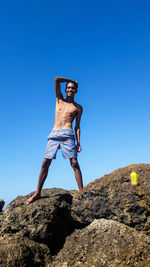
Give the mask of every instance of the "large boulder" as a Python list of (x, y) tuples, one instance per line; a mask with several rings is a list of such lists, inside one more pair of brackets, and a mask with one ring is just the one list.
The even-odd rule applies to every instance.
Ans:
[(0, 237), (0, 266), (5, 267), (27, 267), (31, 266), (42, 267), (48, 266), (49, 265), (51, 261), (51, 257), (49, 249), (46, 245), (42, 244), (40, 244), (37, 242), (32, 241), (26, 238), (22, 238), (17, 234), (9, 235), (11, 234), (7, 234), (2, 237)]
[(68, 191), (61, 189), (54, 189), (46, 189), (42, 190), (42, 198), (28, 205), (27, 206), (26, 201), (32, 194), (23, 197), (21, 196), (18, 197), (8, 205), (3, 215), (3, 219), (1, 223), (1, 235), (11, 233), (9, 234), (19, 233), (20, 237), (24, 238), (25, 237), (36, 242), (45, 244), (49, 247), (52, 254), (56, 254), (58, 250), (62, 247), (66, 237), (68, 235), (73, 231), (76, 226), (74, 221), (71, 217), (70, 212), (72, 201), (72, 195)]
[(102, 219), (94, 220), (90, 225), (85, 228), (81, 230), (76, 230), (71, 236), (67, 237), (65, 244), (63, 248), (58, 254), (52, 264), (52, 267), (90, 267), (115, 266), (113, 267), (122, 266), (150, 266), (150, 237), (135, 230), (118, 222), (110, 220)]
[[(87, 185), (83, 190), (82, 195), (79, 191), (73, 198), (72, 210), (72, 214), (73, 218), (84, 225), (88, 225), (95, 219), (103, 218), (110, 219), (117, 221), (134, 228), (138, 230), (143, 230), (146, 234), (150, 234), (150, 164), (133, 164), (135, 165), (130, 165), (124, 168), (117, 169), (117, 170), (99, 179), (97, 179), (93, 182)], [(139, 179), (138, 185), (136, 186), (131, 185), (130, 176), (131, 171), (137, 172)]]
[[(0, 266), (19, 266), (52, 266), (51, 260), (56, 257), (53, 266), (62, 267), (79, 266), (91, 267), (110, 266), (135, 266), (138, 261), (140, 265), (136, 266), (150, 266), (148, 254), (150, 244), (149, 240), (150, 228), (150, 164), (139, 164), (137, 165), (130, 165), (124, 168), (119, 169), (101, 178), (96, 180), (85, 187), (82, 192), (74, 191), (68, 191), (61, 189), (46, 189), (42, 190), (42, 198), (28, 205), (27, 206), (26, 201), (33, 193), (26, 196), (19, 196), (8, 205), (4, 212), (0, 212)], [(130, 174), (133, 170), (137, 172), (139, 176), (139, 181), (138, 186), (132, 186), (130, 180)], [(14, 254), (14, 261), (11, 262)]]

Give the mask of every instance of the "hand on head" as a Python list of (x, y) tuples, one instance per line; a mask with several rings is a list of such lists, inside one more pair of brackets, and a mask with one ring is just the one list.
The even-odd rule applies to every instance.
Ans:
[(75, 81), (77, 87), (78, 89), (78, 81)]

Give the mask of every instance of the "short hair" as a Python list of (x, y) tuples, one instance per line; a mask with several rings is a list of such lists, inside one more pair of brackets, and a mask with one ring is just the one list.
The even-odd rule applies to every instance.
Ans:
[(69, 83), (73, 83), (75, 86), (77, 91), (78, 86), (76, 82), (72, 81), (71, 82), (67, 82), (66, 85), (66, 89), (67, 87), (67, 86)]

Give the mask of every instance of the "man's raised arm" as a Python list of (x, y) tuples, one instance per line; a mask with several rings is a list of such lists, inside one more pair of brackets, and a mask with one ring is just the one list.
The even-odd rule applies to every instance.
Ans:
[(73, 82), (77, 84), (77, 82), (71, 79), (66, 78), (62, 77), (56, 77), (55, 80), (55, 88), (56, 98), (58, 99), (62, 99), (63, 101), (63, 95), (62, 95), (60, 83), (63, 82)]

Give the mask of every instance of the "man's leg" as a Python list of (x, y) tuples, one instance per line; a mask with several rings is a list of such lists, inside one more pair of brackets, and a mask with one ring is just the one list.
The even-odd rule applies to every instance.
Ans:
[(41, 169), (40, 173), (37, 187), (36, 191), (33, 196), (29, 198), (26, 202), (27, 204), (31, 204), (29, 203), (33, 202), (41, 197), (41, 190), (43, 186), (45, 180), (47, 176), (49, 167), (52, 161), (52, 159), (43, 158), (45, 159), (43, 160)]
[(81, 191), (83, 188), (83, 184), (82, 175), (79, 164), (77, 158), (70, 158), (70, 162), (72, 167), (74, 170), (75, 176), (78, 186), (79, 190)]

